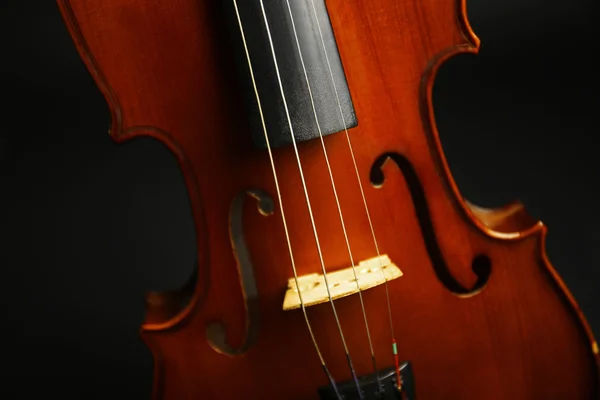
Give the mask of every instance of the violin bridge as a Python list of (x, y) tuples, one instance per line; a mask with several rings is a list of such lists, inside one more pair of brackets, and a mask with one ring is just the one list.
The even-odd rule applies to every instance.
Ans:
[[(327, 273), (327, 281), (332, 299), (334, 300), (354, 294), (367, 289), (372, 288), (398, 278), (403, 275), (402, 271), (393, 263), (387, 255), (383, 255), (361, 261), (355, 266), (357, 281), (352, 266), (341, 270)], [(283, 310), (293, 310), (301, 307), (300, 296), (297, 291), (299, 287), (305, 307), (311, 306), (328, 302), (329, 298), (326, 287), (324, 274), (314, 273), (298, 277), (298, 285), (293, 277), (289, 279), (288, 285), (283, 304)]]

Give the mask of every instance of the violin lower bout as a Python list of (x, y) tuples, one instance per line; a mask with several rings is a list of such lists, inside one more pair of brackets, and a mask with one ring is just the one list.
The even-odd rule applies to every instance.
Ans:
[[(404, 276), (389, 283), (400, 360), (410, 361), (414, 377), (414, 390), (419, 399), (493, 400), (506, 398), (527, 400), (541, 398), (595, 400), (598, 395), (597, 366), (591, 345), (574, 312), (539, 256), (541, 234), (509, 245), (509, 249), (494, 249), (490, 253), (495, 269), (487, 285), (477, 294), (462, 298), (448, 292), (434, 276), (422, 250), (413, 253), (412, 268), (405, 267)], [(144, 332), (143, 337), (153, 352), (156, 361), (155, 398), (163, 400), (256, 398), (277, 399), (320, 399), (318, 389), (329, 384), (310, 341), (300, 310), (282, 311), (280, 295), (270, 282), (276, 281), (264, 270), (260, 293), (260, 321), (256, 340), (243, 354), (232, 356), (219, 353), (208, 344), (205, 327), (222, 318), (218, 289), (210, 290), (204, 303), (173, 331)], [(322, 304), (308, 308), (308, 314), (328, 366), (337, 382), (351, 379), (329, 304)], [(357, 374), (363, 377), (373, 372), (357, 295), (335, 301)], [(383, 286), (363, 292), (379, 369), (393, 366)], [(246, 332), (241, 320), (226, 327), (228, 340), (234, 347), (244, 342)]]

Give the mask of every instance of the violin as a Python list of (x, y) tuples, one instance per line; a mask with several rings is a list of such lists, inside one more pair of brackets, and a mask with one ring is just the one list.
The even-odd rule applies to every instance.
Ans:
[(59, 7), (80, 55), (108, 103), (112, 117), (110, 133), (118, 143), (146, 135), (163, 143), (176, 157), (185, 178), (195, 225), (198, 263), (188, 283), (178, 290), (148, 293), (141, 335), (154, 359), (153, 397), (166, 400), (207, 399), (474, 399), (600, 399), (600, 361), (598, 345), (578, 305), (545, 254), (546, 226), (531, 217), (519, 202), (495, 209), (480, 208), (462, 197), (444, 157), (432, 105), (432, 87), (438, 69), (448, 59), (462, 53), (477, 53), (480, 42), (467, 21), (465, 0), (58, 0)]

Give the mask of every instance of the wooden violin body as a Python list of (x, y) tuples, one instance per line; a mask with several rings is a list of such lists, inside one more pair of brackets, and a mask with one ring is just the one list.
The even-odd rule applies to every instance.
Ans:
[[(111, 134), (118, 142), (149, 135), (165, 144), (178, 159), (186, 181), (196, 229), (198, 254), (197, 273), (186, 287), (171, 293), (149, 293), (142, 335), (155, 359), (154, 393), (155, 399), (319, 399), (318, 389), (329, 385), (312, 342), (301, 310), (282, 310), (282, 302), (293, 271), (278, 196), (280, 190), (295, 266), (300, 276), (322, 271), (314, 234), (316, 229), (327, 272), (351, 265), (345, 236), (357, 261), (378, 255), (346, 136), (342, 131), (296, 145), (304, 173), (301, 177), (293, 145), (275, 148), (272, 152), (279, 180), (276, 186), (268, 152), (253, 148), (246, 108), (240, 98), (236, 69), (225, 27), (220, 18), (220, 0), (58, 0), (59, 6), (83, 60), (106, 98), (112, 112)], [(399, 267), (403, 276), (388, 282), (390, 307), (400, 361), (410, 361), (418, 399), (599, 399), (599, 349), (575, 301), (546, 258), (544, 247), (546, 227), (530, 218), (519, 203), (493, 210), (479, 209), (462, 198), (446, 164), (436, 130), (430, 94), (437, 68), (450, 56), (478, 50), (479, 42), (467, 23), (464, 0), (327, 0), (326, 4), (357, 121), (348, 131), (379, 251)], [(327, 303), (306, 307), (316, 341), (332, 376), (338, 383), (352, 379), (332, 309)], [(350, 295), (334, 302), (356, 375), (363, 376), (372, 373), (372, 363), (359, 295)], [(386, 292), (382, 285), (361, 292), (378, 367), (394, 367)], [(303, 181), (312, 204), (312, 221), (303, 190)], [(345, 227), (341, 226), (336, 197), (343, 212)], [(328, 173), (324, 144), (332, 174)]]

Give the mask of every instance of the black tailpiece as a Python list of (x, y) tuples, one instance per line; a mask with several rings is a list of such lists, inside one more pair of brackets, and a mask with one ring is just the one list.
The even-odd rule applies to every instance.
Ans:
[[(364, 400), (416, 400), (413, 373), (410, 362), (403, 362), (400, 367), (402, 383), (402, 391), (399, 391), (396, 380), (396, 371), (394, 367), (379, 371), (378, 374), (365, 375), (358, 378), (363, 395)], [(346, 381), (337, 383), (337, 387), (341, 395), (343, 400), (360, 400), (354, 380), (351, 379)], [(330, 386), (319, 388), (318, 392), (321, 400), (338, 400), (334, 389)], [(378, 375), (383, 388), (383, 392), (379, 391), (379, 386), (377, 380)]]

